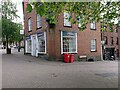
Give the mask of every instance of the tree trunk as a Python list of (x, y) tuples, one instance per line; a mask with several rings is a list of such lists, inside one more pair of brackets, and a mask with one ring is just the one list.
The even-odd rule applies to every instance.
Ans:
[(7, 54), (11, 54), (11, 48), (8, 47), (8, 38), (6, 36), (6, 52)]

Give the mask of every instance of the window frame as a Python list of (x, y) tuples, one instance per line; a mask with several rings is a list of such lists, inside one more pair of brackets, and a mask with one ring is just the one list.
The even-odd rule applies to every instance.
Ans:
[(31, 16), (28, 20), (28, 32), (31, 32), (32, 30), (32, 20)]
[[(36, 25), (37, 29), (42, 28), (42, 17), (38, 14), (36, 16)], [(38, 20), (38, 15), (39, 15), (39, 19)], [(39, 27), (38, 25), (39, 22)]]
[[(25, 47), (26, 49), (25, 50), (26, 53), (31, 53), (33, 51), (29, 47), (32, 47), (32, 40), (31, 40), (31, 36), (26, 36), (26, 41), (25, 42), (26, 44), (25, 44), (26, 46)], [(31, 45), (29, 46), (29, 44)], [(29, 46), (29, 47), (28, 47)]]
[[(97, 50), (97, 40), (95, 39), (92, 39), (90, 43), (90, 51), (92, 52), (96, 52)], [(96, 41), (95, 42), (95, 44), (94, 45), (92, 44), (92, 40)], [(92, 46), (96, 46), (94, 47), (94, 51)]]
[(66, 14), (68, 18), (69, 17), (71, 16), (72, 17), (71, 13), (67, 12), (62, 13), (65, 14), (63, 16), (64, 20), (63, 18), (63, 23), (64, 27), (72, 27), (72, 23), (69, 21), (67, 21), (69, 20), (65, 18), (65, 16)]
[(112, 37), (110, 37), (110, 41), (111, 41), (110, 45), (113, 46), (114, 44), (114, 38)]
[[(91, 30), (96, 30), (96, 22), (94, 21), (93, 22), (90, 22), (90, 28)], [(91, 24), (93, 24), (93, 27), (91, 27)], [(94, 28), (93, 28), (94, 27)]]
[[(75, 37), (76, 47), (76, 51), (74, 52), (63, 52), (63, 31), (61, 31), (61, 54), (68, 53), (78, 53), (78, 49), (77, 42), (77, 32), (75, 32)], [(69, 36), (68, 35), (68, 37), (69, 37)]]
[[(45, 52), (40, 52), (39, 49), (39, 39), (38, 41), (38, 53), (41, 54), (46, 54), (46, 32), (44, 30), (43, 34), (44, 32), (45, 44)], [(37, 35), (38, 40), (39, 38)]]

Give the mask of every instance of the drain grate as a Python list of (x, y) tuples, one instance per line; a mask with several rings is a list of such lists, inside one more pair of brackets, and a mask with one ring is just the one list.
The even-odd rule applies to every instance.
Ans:
[(118, 74), (116, 73), (95, 73), (95, 75), (103, 77), (111, 77), (118, 76)]

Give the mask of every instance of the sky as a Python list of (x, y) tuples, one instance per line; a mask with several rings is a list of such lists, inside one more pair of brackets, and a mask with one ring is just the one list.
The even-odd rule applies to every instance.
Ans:
[(12, 21), (16, 22), (24, 24), (23, 23), (23, 12), (22, 1), (24, 0), (10, 0), (18, 6), (16, 7), (18, 11), (17, 10), (17, 15), (21, 17), (19, 18), (18, 18)]

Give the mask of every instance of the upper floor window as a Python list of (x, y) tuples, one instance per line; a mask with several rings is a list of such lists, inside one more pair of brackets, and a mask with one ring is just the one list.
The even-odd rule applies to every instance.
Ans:
[(71, 14), (67, 12), (64, 12), (64, 26), (71, 26), (70, 17), (71, 19)]
[(117, 38), (116, 43), (118, 46), (119, 42), (118, 37)]
[(94, 29), (95, 31), (96, 27), (96, 23), (94, 22), (90, 22), (90, 29)]
[(81, 27), (82, 26), (80, 22), (81, 22), (80, 16), (78, 16), (78, 27)]
[(28, 31), (32, 31), (32, 22), (31, 18), (29, 18), (28, 23)]
[(111, 37), (111, 45), (115, 44), (114, 43), (113, 37)]
[(118, 28), (116, 26), (115, 31), (117, 34), (118, 32)]
[(106, 35), (104, 38), (105, 42), (105, 46), (106, 45), (108, 44), (108, 40)]
[(42, 26), (42, 19), (40, 15), (38, 13), (37, 16), (37, 28), (43, 27)]
[(94, 40), (91, 40), (91, 51), (96, 51), (96, 39), (92, 39)]

